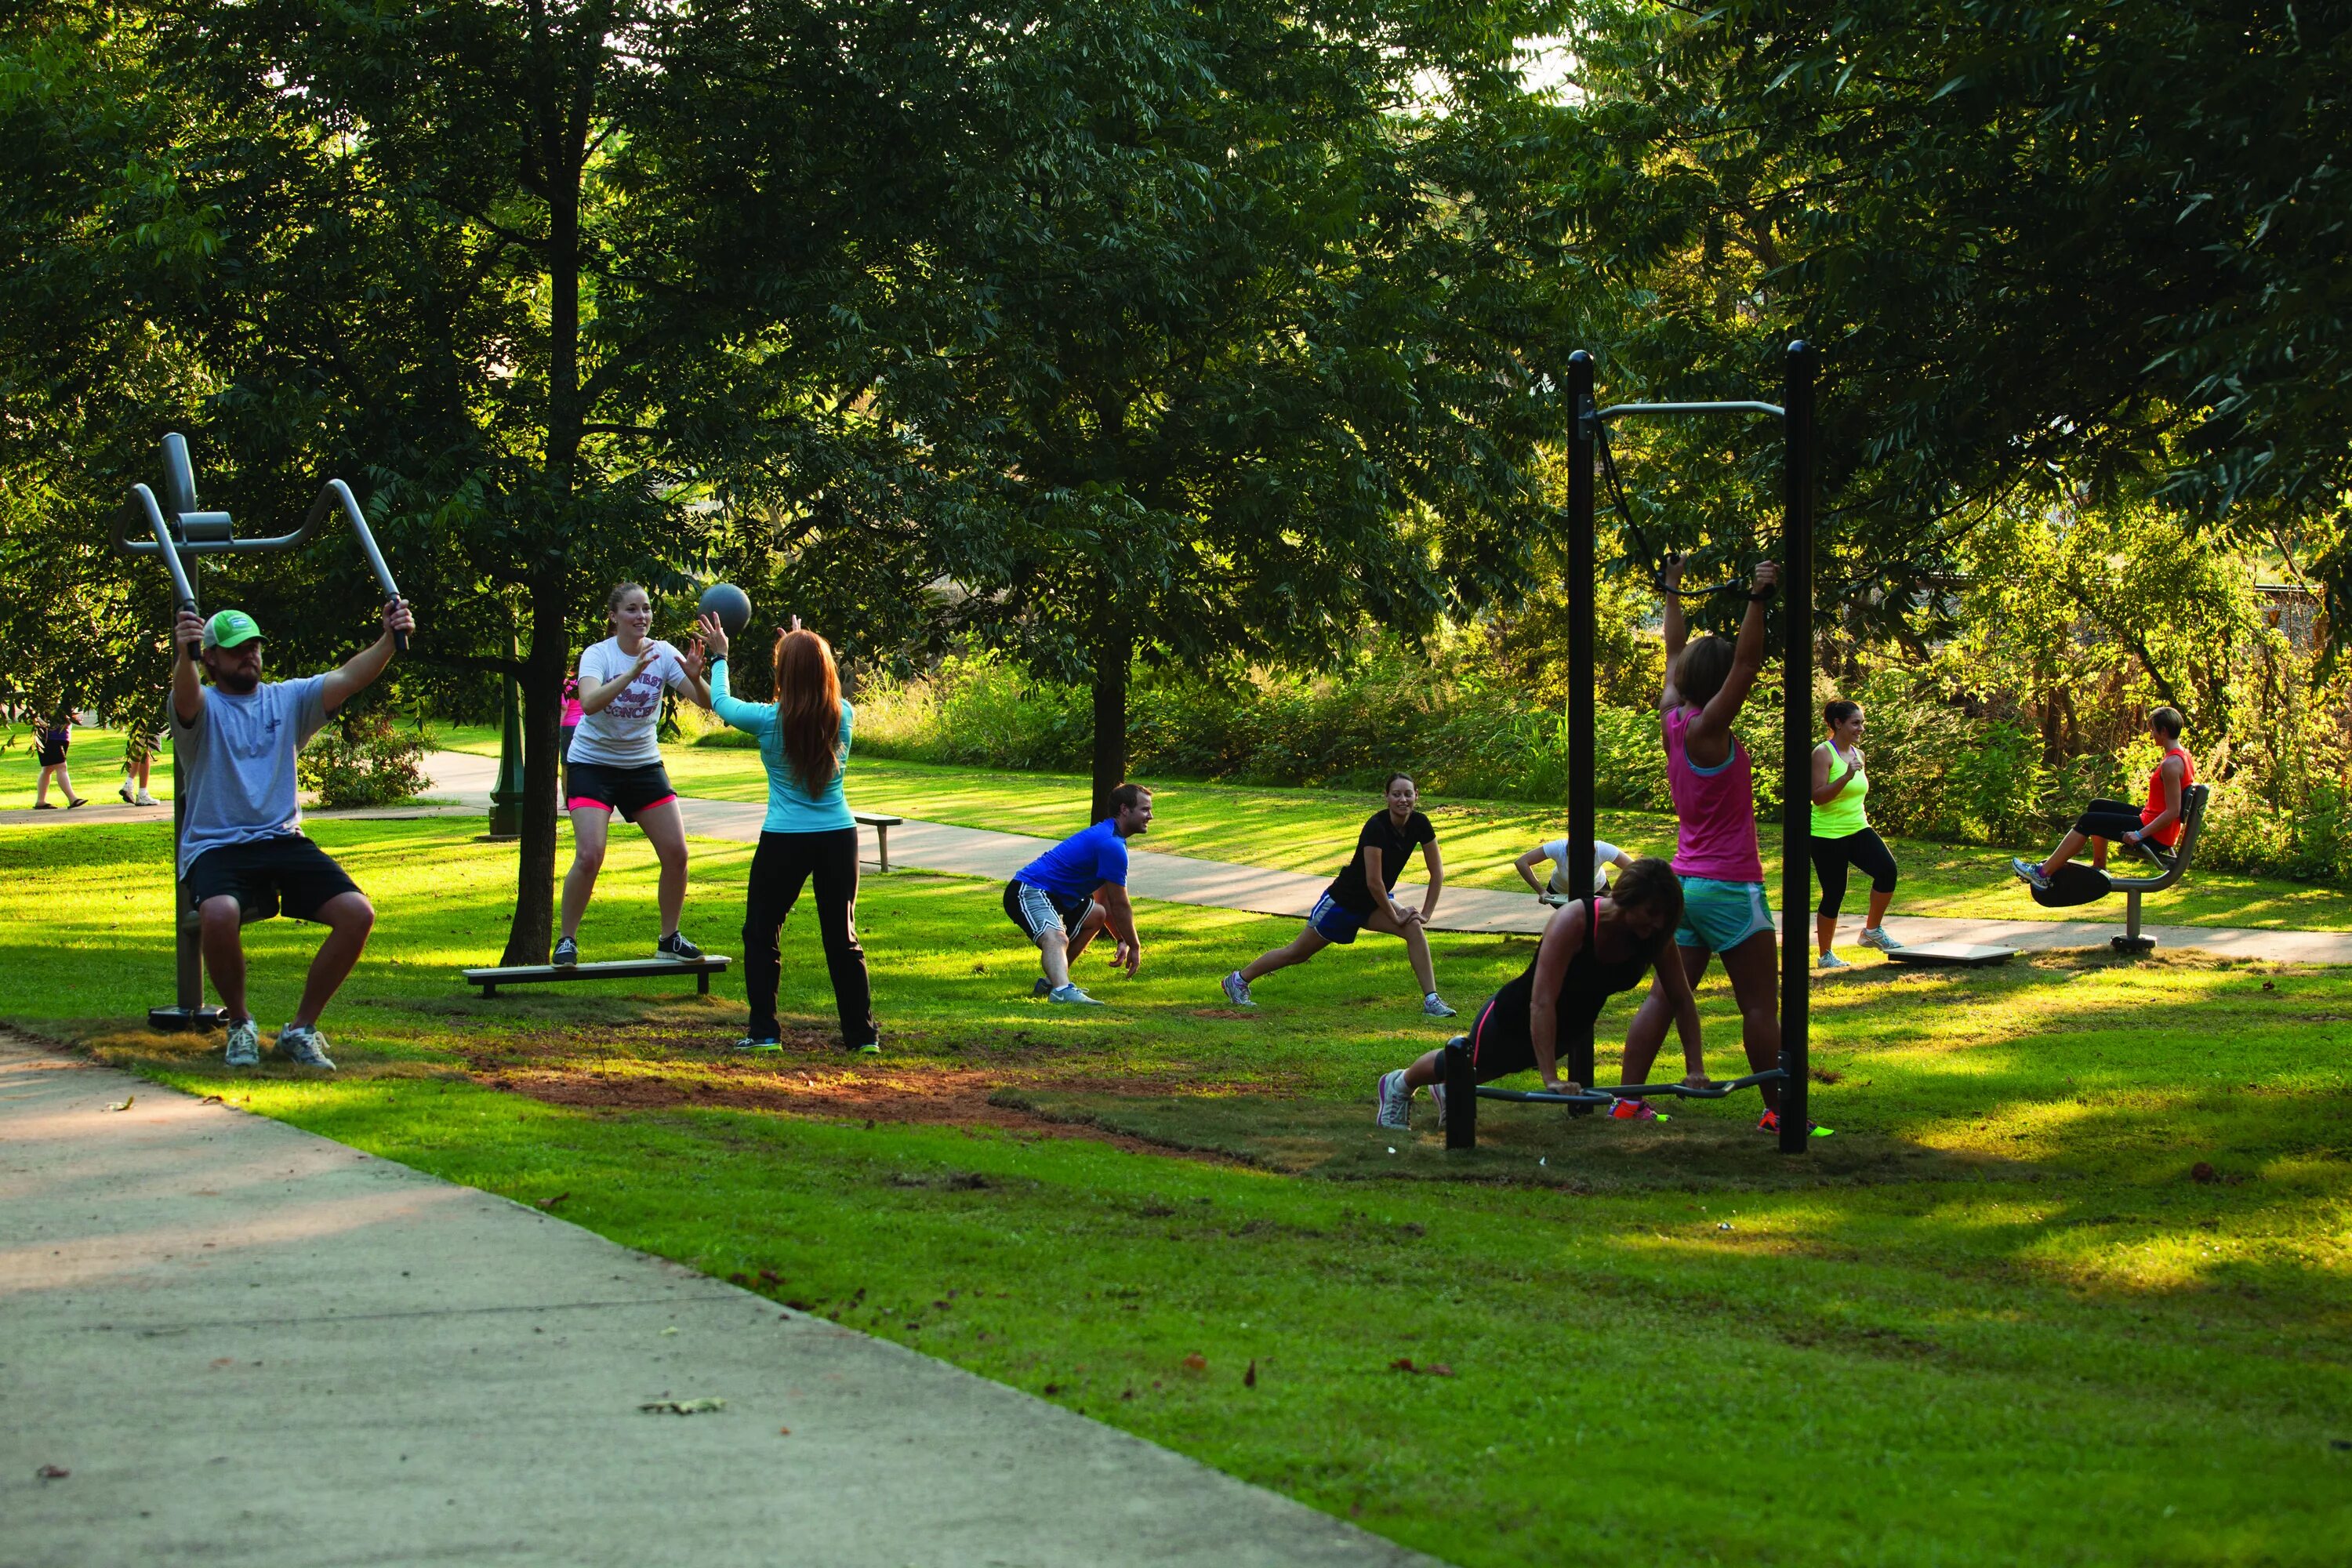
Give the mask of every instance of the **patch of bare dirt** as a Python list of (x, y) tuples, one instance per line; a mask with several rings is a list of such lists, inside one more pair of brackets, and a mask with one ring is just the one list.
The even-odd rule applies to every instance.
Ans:
[[(1089, 1125), (1053, 1120), (1013, 1103), (997, 1103), (1000, 1091), (1031, 1083), (1036, 1077), (999, 1070), (846, 1056), (815, 1030), (802, 1037), (786, 1037), (782, 1052), (709, 1057), (601, 1055), (578, 1033), (507, 1037), (497, 1046), (466, 1053), (469, 1077), (478, 1084), (568, 1108), (603, 1111), (716, 1108), (871, 1122), (996, 1129), (1027, 1136), (1088, 1139), (1132, 1152), (1230, 1162)], [(1056, 1091), (1109, 1095), (1166, 1095), (1169, 1082), (1131, 1077), (1054, 1075), (1050, 1080)], [(635, 1032), (626, 1041), (634, 1053), (663, 1043)]]

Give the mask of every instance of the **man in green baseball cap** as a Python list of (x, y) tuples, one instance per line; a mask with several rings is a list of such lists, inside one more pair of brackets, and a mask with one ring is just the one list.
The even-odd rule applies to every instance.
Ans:
[[(301, 832), (296, 754), (338, 709), (380, 677), (415, 618), (404, 602), (394, 600), (383, 611), (383, 636), (334, 671), (289, 681), (262, 680), (263, 631), (248, 613), (229, 608), (204, 620), (191, 608), (178, 616), (171, 708), (175, 748), (185, 773), (179, 870), (183, 895), (199, 914), (203, 959), (228, 1017), (228, 1066), (256, 1066), (259, 1058), (258, 1026), (247, 1009), (240, 925), (280, 913), (326, 925), (331, 932), (313, 960), (297, 1011), (277, 1037), (278, 1054), (299, 1065), (332, 1070), (316, 1020), (360, 958), (373, 923), (373, 907), (343, 870)], [(187, 657), (191, 645), (200, 647), (201, 667)]]
[(240, 610), (226, 609), (216, 613), (206, 622), (201, 641), (203, 648), (232, 648), (262, 637), (261, 629), (249, 615)]

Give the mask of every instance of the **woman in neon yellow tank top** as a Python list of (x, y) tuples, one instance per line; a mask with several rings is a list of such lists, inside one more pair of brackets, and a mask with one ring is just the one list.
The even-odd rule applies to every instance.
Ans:
[(1811, 753), (1811, 855), (1822, 894), (1816, 916), (1820, 968), (1848, 967), (1833, 952), (1833, 941), (1850, 866), (1872, 877), (1873, 886), (1867, 920), (1860, 936), (1864, 944), (1886, 952), (1903, 945), (1884, 931), (1881, 923), (1897, 881), (1897, 869), (1888, 848), (1867, 823), (1865, 806), (1869, 783), (1859, 742), (1864, 726), (1864, 711), (1853, 701), (1838, 700), (1823, 709), (1831, 736)]

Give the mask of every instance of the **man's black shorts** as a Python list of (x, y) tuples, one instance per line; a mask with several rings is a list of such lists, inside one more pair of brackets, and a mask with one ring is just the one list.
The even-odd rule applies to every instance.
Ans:
[(641, 812), (676, 800), (675, 791), (661, 763), (617, 766), (574, 761), (566, 763), (564, 783), (567, 811), (586, 807), (619, 812), (625, 821), (635, 822)]
[(201, 854), (191, 867), (185, 882), (192, 905), (226, 894), (238, 900), (244, 923), (267, 919), (282, 912), (289, 918), (316, 921), (321, 906), (342, 893), (359, 890), (342, 868), (306, 837), (289, 833), (248, 842), (216, 847)]
[(39, 739), (37, 754), (37, 765), (43, 768), (58, 767), (67, 763), (69, 742), (63, 732), (49, 733), (45, 731)]
[(1072, 899), (1015, 879), (1005, 884), (1002, 901), (1005, 913), (1034, 944), (1057, 921), (1066, 934), (1074, 937), (1094, 904), (1091, 898)]

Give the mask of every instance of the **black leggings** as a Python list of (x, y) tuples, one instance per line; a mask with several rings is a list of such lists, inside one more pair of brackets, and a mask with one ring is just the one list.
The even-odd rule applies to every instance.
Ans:
[(1849, 865), (1871, 877), (1874, 892), (1891, 893), (1897, 884), (1898, 871), (1892, 855), (1874, 829), (1866, 827), (1856, 833), (1840, 837), (1811, 837), (1811, 858), (1822, 891), (1817, 913), (1825, 919), (1837, 916), (1845, 892)]
[(2142, 830), (2143, 825), (2140, 808), (2126, 802), (2102, 797), (2092, 800), (2074, 826), (2074, 830), (2088, 837), (2120, 842), (2126, 834)]
[(845, 1046), (856, 1048), (877, 1039), (866, 960), (855, 931), (854, 917), (858, 879), (858, 834), (852, 827), (821, 832), (761, 832), (749, 875), (743, 938), (746, 986), (753, 1037), (777, 1033), (776, 1000), (781, 974), (780, 934), (804, 883), (814, 877), (820, 928)]

